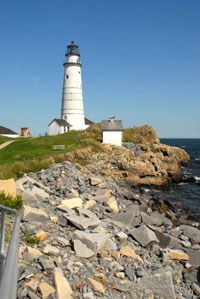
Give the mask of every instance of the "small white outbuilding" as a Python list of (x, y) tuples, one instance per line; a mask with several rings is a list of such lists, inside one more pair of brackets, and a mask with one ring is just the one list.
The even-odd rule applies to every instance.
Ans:
[(56, 135), (64, 133), (69, 131), (71, 126), (66, 120), (62, 119), (55, 119), (49, 124), (48, 129), (49, 136), (50, 135)]
[(109, 116), (109, 120), (104, 120), (101, 122), (101, 126), (103, 135), (103, 143), (108, 144), (120, 146), (122, 146), (122, 137), (123, 125), (122, 120), (115, 120), (115, 117), (113, 116)]

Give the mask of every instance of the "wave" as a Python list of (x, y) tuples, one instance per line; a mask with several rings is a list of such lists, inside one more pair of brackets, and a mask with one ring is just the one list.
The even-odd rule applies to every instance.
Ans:
[(194, 176), (195, 181), (200, 181), (200, 177), (196, 176)]

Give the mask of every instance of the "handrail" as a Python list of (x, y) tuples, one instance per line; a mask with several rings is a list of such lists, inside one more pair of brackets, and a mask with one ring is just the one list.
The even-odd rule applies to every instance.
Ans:
[[(1, 227), (0, 234), (1, 232), (0, 241), (0, 298), (5, 299), (17, 299), (17, 290), (18, 270), (18, 260), (19, 238), (19, 234), (20, 226), (22, 215), (22, 209), (18, 211), (18, 210), (13, 209), (0, 205), (1, 217)], [(12, 235), (9, 245), (8, 250), (6, 255), (4, 251), (5, 235), (5, 216), (6, 212), (11, 213), (15, 215), (15, 220), (13, 228)]]

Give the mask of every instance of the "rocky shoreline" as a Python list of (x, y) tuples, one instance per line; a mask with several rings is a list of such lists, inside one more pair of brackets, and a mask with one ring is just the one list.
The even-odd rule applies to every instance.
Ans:
[[(21, 225), (20, 240), (18, 299), (27, 298), (36, 299), (41, 298), (55, 299), (74, 298), (95, 299), (93, 298), (130, 299), (142, 298), (151, 299), (185, 299), (200, 298), (200, 227), (199, 222), (186, 219), (180, 215), (178, 206), (159, 199), (130, 179), (129, 170), (123, 168), (127, 163), (127, 156), (118, 155), (114, 157), (110, 148), (110, 169), (105, 162), (105, 154), (97, 153), (95, 158), (91, 152), (80, 150), (73, 154), (69, 153), (73, 159), (73, 163), (69, 161), (61, 164), (55, 164), (49, 169), (27, 175), (16, 182), (17, 193), (21, 195), (25, 203), (23, 221)], [(40, 241), (34, 248), (27, 245), (25, 238), (27, 232), (33, 237), (37, 236)], [(87, 156), (90, 163), (84, 166), (74, 162), (75, 157), (78, 161)], [(112, 167), (117, 161), (119, 168)], [(98, 164), (94, 164), (94, 159), (98, 160)], [(153, 168), (157, 173), (161, 169)], [(154, 158), (153, 163), (157, 163)]]

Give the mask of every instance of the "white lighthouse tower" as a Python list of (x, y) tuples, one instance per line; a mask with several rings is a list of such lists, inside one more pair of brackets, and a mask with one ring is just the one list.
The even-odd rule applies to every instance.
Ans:
[(82, 65), (80, 60), (79, 47), (72, 41), (70, 45), (67, 46), (67, 51), (65, 55), (66, 57), (66, 62), (62, 65), (64, 65), (64, 71), (63, 88), (62, 99), (61, 118), (68, 122), (71, 125), (70, 130), (81, 130), (86, 128), (85, 122), (83, 102), (82, 88), (82, 84), (81, 69)]

